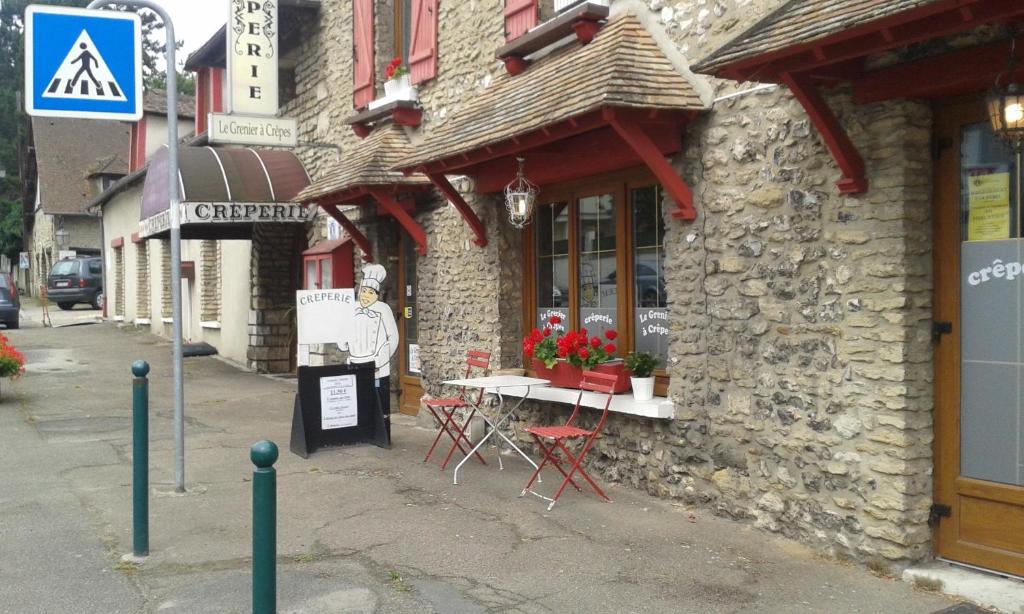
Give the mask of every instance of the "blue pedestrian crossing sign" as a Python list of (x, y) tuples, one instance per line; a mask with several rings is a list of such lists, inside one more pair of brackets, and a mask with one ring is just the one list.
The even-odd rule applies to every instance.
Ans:
[(95, 10), (43, 5), (28, 5), (25, 15), (25, 59), (26, 111), (29, 115), (40, 116), (126, 120), (133, 121), (142, 117), (142, 83), (141, 24), (138, 14), (109, 10)]

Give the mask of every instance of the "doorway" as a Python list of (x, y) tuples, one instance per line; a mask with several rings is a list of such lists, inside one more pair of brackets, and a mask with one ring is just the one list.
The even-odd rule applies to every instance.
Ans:
[(420, 348), (418, 340), (417, 311), (416, 301), (417, 289), (417, 256), (414, 242), (402, 232), (399, 239), (398, 286), (399, 326), (400, 340), (399, 365), (400, 372), (399, 409), (401, 413), (413, 416), (417, 415), (423, 391), (421, 380)]
[(991, 130), (981, 95), (935, 106), (935, 133), (936, 153), (934, 208), (935, 348), (935, 485), (936, 551), (940, 557), (1024, 577), (1024, 271), (1020, 158), (1002, 144)]

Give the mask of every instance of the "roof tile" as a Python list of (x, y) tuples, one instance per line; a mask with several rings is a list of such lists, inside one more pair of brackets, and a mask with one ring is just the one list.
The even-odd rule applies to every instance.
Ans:
[(519, 76), (502, 74), (486, 89), (473, 96), (466, 106), (450, 114), (447, 122), (431, 128), (414, 154), (399, 162), (399, 168), (408, 168), (482, 148), (606, 106), (672, 110), (701, 110), (705, 107), (695, 89), (675, 68), (636, 16), (624, 13), (610, 19), (589, 45), (574, 43), (535, 63)]

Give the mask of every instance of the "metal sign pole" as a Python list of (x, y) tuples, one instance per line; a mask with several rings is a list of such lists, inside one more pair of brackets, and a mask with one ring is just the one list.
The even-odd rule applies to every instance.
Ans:
[(151, 0), (93, 0), (87, 8), (96, 9), (115, 4), (150, 9), (160, 17), (165, 28), (167, 118), (168, 126), (170, 238), (171, 248), (171, 273), (174, 399), (175, 491), (180, 493), (185, 491), (184, 463), (184, 408), (182, 330), (181, 263), (178, 154), (176, 44), (172, 20), (162, 7)]

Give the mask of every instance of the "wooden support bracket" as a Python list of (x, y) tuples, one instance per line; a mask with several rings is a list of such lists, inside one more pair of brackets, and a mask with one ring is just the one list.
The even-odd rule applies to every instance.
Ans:
[(332, 218), (336, 220), (349, 235), (360, 249), (364, 252), (362, 259), (366, 262), (373, 262), (372, 250), (370, 243), (364, 234), (360, 232), (350, 220), (339, 210), (337, 205), (320, 205)]
[(807, 78), (790, 73), (782, 73), (779, 78), (788, 87), (806, 111), (811, 121), (819, 132), (826, 146), (833, 156), (843, 175), (837, 185), (842, 194), (857, 194), (865, 192), (868, 187), (864, 162), (854, 145), (828, 105), (814, 86)]
[(615, 131), (643, 161), (676, 203), (677, 207), (671, 214), (675, 219), (693, 220), (697, 217), (693, 202), (692, 191), (683, 179), (668, 162), (658, 146), (635, 120), (616, 113), (615, 109), (605, 107), (603, 115)]
[(456, 189), (450, 184), (445, 175), (438, 173), (427, 173), (427, 176), (431, 181), (458, 210), (476, 236), (474, 243), (481, 247), (486, 246), (488, 242), (484, 225), (476, 214), (472, 209), (465, 201)]
[(427, 255), (427, 240), (425, 231), (410, 215), (402, 205), (393, 199), (386, 189), (379, 187), (366, 187), (367, 192), (376, 200), (380, 207), (392, 215), (403, 227), (417, 245), (416, 249), (417, 253), (423, 256)]

